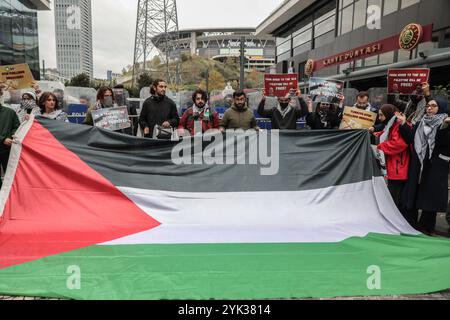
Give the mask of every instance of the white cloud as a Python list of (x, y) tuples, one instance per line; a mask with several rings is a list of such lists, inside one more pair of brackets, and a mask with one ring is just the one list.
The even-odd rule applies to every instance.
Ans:
[[(137, 0), (92, 0), (94, 67), (94, 77), (99, 78), (106, 78), (107, 69), (114, 72), (121, 72), (122, 68), (133, 63), (135, 28), (136, 30)], [(179, 29), (201, 28), (240, 27), (255, 27), (267, 17), (271, 11), (280, 4), (282, 0), (177, 0)], [(40, 59), (46, 61), (46, 67), (56, 67), (56, 52), (53, 10), (49, 12), (39, 12), (39, 25)]]

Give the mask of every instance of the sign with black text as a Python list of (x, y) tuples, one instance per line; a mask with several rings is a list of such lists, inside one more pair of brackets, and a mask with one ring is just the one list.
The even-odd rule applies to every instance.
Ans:
[(92, 113), (94, 124), (97, 127), (113, 131), (124, 129), (131, 127), (131, 121), (130, 123), (127, 107), (116, 107), (114, 108), (108, 108), (96, 110), (95, 109)]
[(315, 96), (338, 97), (343, 94), (344, 85), (343, 81), (325, 79), (312, 77), (309, 82), (310, 88), (310, 96)]

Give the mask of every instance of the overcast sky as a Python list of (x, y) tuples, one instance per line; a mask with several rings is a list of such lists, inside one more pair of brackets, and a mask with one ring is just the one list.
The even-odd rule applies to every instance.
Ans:
[[(135, 30), (136, 26), (137, 4), (138, 0), (92, 0), (94, 72), (95, 78), (106, 78), (106, 70), (113, 70), (113, 72), (120, 73), (123, 67), (132, 64), (133, 60)], [(283, 0), (177, 0), (179, 25), (180, 29), (204, 27), (210, 28), (231, 27), (257, 27)], [(45, 60), (47, 68), (56, 68), (56, 56), (53, 8), (52, 11), (39, 12), (39, 26), (40, 60)]]

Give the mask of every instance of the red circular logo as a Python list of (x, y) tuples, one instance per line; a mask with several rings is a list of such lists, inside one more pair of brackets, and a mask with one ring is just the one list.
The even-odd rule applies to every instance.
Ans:
[(413, 23), (408, 25), (402, 30), (402, 31), (399, 38), (399, 44), (400, 48), (406, 50), (410, 51), (417, 47), (417, 45), (421, 42), (423, 34), (423, 30), (422, 26), (418, 24)]

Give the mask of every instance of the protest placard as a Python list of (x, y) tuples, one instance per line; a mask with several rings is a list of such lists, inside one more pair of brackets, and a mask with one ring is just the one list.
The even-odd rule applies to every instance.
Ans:
[(376, 113), (363, 110), (353, 107), (345, 107), (342, 121), (340, 126), (340, 130), (363, 129), (368, 129), (374, 126), (377, 118), (377, 114)]
[(318, 78), (312, 77), (309, 82), (310, 86), (310, 96), (316, 96), (337, 97), (343, 94), (344, 85), (343, 81), (323, 79), (324, 78)]
[(283, 97), (287, 95), (292, 89), (296, 91), (298, 88), (298, 74), (265, 74), (265, 87), (266, 95), (270, 96)]
[(127, 107), (116, 107), (114, 108), (108, 108), (96, 110), (95, 109), (92, 113), (94, 124), (97, 127), (113, 131), (124, 129), (131, 127), (131, 121), (130, 123)]
[(400, 94), (409, 95), (414, 94), (418, 89), (420, 94), (421, 92), (422, 83), (428, 82), (430, 73), (430, 69), (424, 68), (416, 68), (412, 69), (392, 69), (388, 70), (388, 94)]
[(36, 83), (28, 65), (29, 64), (18, 64), (16, 65), (8, 65), (0, 66), (0, 84), (5, 91), (18, 90), (23, 89), (32, 88)]

